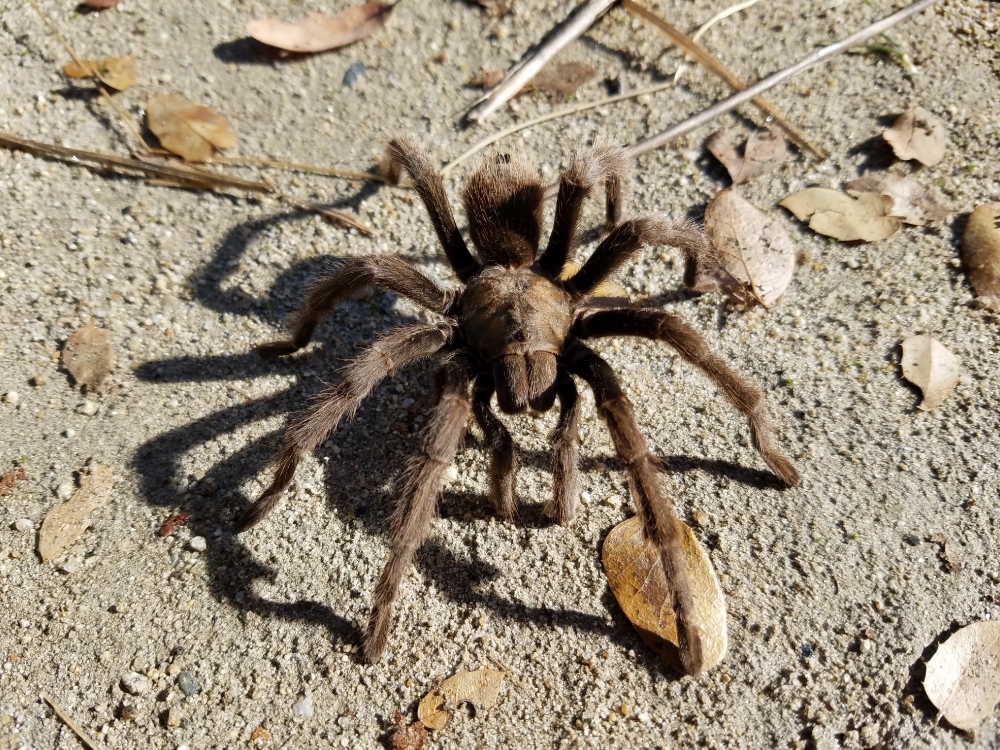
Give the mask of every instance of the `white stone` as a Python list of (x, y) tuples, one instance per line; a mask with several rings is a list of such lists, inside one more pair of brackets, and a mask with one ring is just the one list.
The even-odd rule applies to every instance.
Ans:
[(19, 394), (15, 391), (8, 391), (4, 396), (3, 401), (15, 407), (19, 402)]
[(75, 488), (72, 482), (67, 481), (60, 484), (57, 488), (56, 492), (58, 499), (67, 500), (73, 495)]
[(204, 536), (195, 536), (190, 539), (187, 546), (192, 550), (198, 552), (204, 552), (207, 548), (207, 542)]
[(23, 518), (15, 521), (15, 526), (16, 530), (23, 533), (27, 533), (32, 532), (34, 528), (32, 523), (29, 519)]
[(295, 703), (292, 710), (294, 715), (303, 718), (311, 718), (313, 715), (313, 706), (311, 693), (305, 692), (303, 696)]
[(120, 679), (120, 684), (123, 690), (128, 693), (136, 696), (141, 695), (149, 691), (151, 684), (147, 677), (134, 671), (129, 671), (122, 675)]

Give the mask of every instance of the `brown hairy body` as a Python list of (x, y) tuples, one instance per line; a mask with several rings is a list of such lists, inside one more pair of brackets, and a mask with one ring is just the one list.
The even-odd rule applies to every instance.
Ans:
[[(388, 332), (343, 369), (341, 381), (320, 396), (316, 404), (288, 429), (271, 486), (239, 519), (240, 531), (252, 527), (270, 512), (290, 482), (301, 458), (317, 448), (382, 380), (407, 363), (433, 354), (444, 357), (435, 379), (436, 400), (418, 450), (403, 473), (398, 499), (390, 520), (390, 554), (376, 587), (362, 654), (369, 661), (377, 660), (386, 646), (397, 588), (433, 520), (444, 473), (462, 441), (470, 413), (482, 428), (491, 451), (491, 495), (498, 515), (513, 522), (516, 511), (513, 438), (491, 408), (493, 394), (502, 412), (547, 411), (559, 401), (560, 415), (552, 438), (554, 493), (545, 510), (558, 524), (568, 524), (578, 512), (579, 407), (576, 377), (588, 385), (627, 471), (630, 489), (647, 538), (657, 545), (669, 588), (668, 604), (676, 611), (682, 664), (692, 674), (702, 671), (702, 637), (693, 619), (693, 592), (681, 551), (680, 532), (673, 504), (660, 485), (656, 466), (612, 368), (583, 341), (594, 337), (635, 336), (666, 342), (707, 375), (738, 410), (747, 416), (755, 449), (786, 485), (798, 485), (799, 475), (777, 446), (762, 393), (712, 352), (695, 330), (669, 312), (629, 307), (595, 310), (586, 304), (595, 288), (645, 243), (678, 246), (702, 273), (722, 272), (710, 241), (690, 223), (669, 223), (651, 217), (623, 220), (624, 166), (621, 149), (601, 145), (577, 155), (561, 179), (554, 220), (547, 247), (540, 249), (543, 186), (539, 175), (528, 163), (504, 153), (486, 160), (467, 178), (462, 196), (478, 258), (470, 252), (455, 223), (440, 176), (413, 141), (397, 137), (388, 146), (387, 175), (394, 183), (405, 169), (427, 210), (446, 256), (464, 287), (459, 291), (443, 290), (407, 263), (392, 256), (364, 256), (348, 260), (314, 284), (292, 325), (292, 338), (259, 347), (264, 356), (285, 356), (307, 345), (319, 320), (336, 304), (361, 288), (373, 286), (390, 290), (442, 315), (440, 324), (415, 324)], [(606, 198), (607, 234), (576, 275), (564, 281), (559, 278), (574, 246), (582, 202), (603, 181)]]

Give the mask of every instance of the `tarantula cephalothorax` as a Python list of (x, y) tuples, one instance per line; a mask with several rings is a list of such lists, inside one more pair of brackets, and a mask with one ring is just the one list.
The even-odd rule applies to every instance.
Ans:
[[(522, 160), (504, 153), (484, 160), (465, 182), (462, 197), (478, 259), (471, 254), (456, 225), (440, 176), (422, 151), (408, 138), (396, 138), (388, 144), (386, 175), (395, 183), (404, 169), (426, 207), (442, 247), (464, 290), (445, 291), (400, 258), (378, 254), (349, 259), (315, 282), (293, 324), (292, 338), (259, 347), (264, 357), (289, 354), (307, 345), (318, 321), (345, 297), (369, 285), (392, 291), (442, 315), (441, 323), (404, 326), (384, 335), (343, 369), (341, 381), (325, 393), (287, 432), (271, 486), (238, 520), (241, 531), (255, 525), (271, 510), (291, 480), (301, 458), (315, 449), (382, 379), (409, 362), (433, 354), (444, 354), (436, 379), (436, 399), (417, 452), (404, 471), (399, 498), (390, 519), (391, 552), (376, 586), (362, 653), (369, 662), (379, 658), (387, 642), (393, 601), (403, 574), (428, 531), (444, 474), (463, 437), (471, 410), (491, 447), (492, 498), (499, 516), (511, 521), (515, 514), (515, 463), (511, 436), (490, 405), (494, 393), (503, 412), (546, 411), (559, 399), (560, 412), (553, 442), (554, 495), (545, 510), (560, 524), (567, 524), (577, 513), (579, 494), (577, 474), (580, 411), (574, 375), (588, 384), (628, 473), (630, 488), (648, 538), (657, 545), (677, 618), (682, 663), (690, 674), (701, 671), (701, 636), (692, 620), (693, 596), (680, 546), (680, 532), (672, 502), (661, 490), (656, 465), (637, 426), (631, 406), (609, 364), (583, 343), (588, 337), (637, 336), (667, 342), (692, 364), (702, 369), (749, 422), (755, 448), (784, 484), (797, 485), (800, 476), (776, 445), (762, 393), (709, 350), (699, 333), (671, 313), (637, 308), (587, 309), (583, 305), (593, 290), (643, 244), (666, 244), (680, 248), (701, 268), (716, 266), (714, 250), (704, 235), (689, 223), (672, 224), (650, 217), (622, 221), (624, 160), (620, 149), (601, 145), (577, 155), (561, 178), (552, 229), (547, 246), (539, 253), (544, 188), (538, 172)], [(573, 245), (583, 200), (601, 180), (605, 185), (608, 233), (579, 271), (567, 280), (559, 280)]]

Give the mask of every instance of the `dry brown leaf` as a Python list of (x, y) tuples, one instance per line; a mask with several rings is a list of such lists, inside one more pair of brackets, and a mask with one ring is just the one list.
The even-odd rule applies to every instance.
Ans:
[(14, 489), (17, 481), (26, 481), (28, 477), (24, 469), (19, 467), (19, 468), (7, 472), (0, 476), (0, 497), (4, 496)]
[[(610, 586), (622, 610), (635, 627), (643, 641), (655, 651), (674, 669), (683, 673), (678, 650), (676, 619), (673, 611), (666, 604), (666, 581), (656, 546), (644, 538), (640, 518), (633, 517), (613, 528), (604, 543), (602, 558)], [(686, 524), (680, 523), (684, 556), (694, 587), (695, 619), (702, 638), (704, 669), (708, 670), (720, 663), (727, 649), (726, 611), (724, 597), (708, 556)]]
[(1000, 312), (1000, 202), (978, 206), (972, 213), (962, 236), (962, 259), (967, 274), (980, 303), (993, 311)]
[(732, 141), (732, 135), (729, 131), (719, 130), (710, 136), (706, 144), (707, 149), (725, 166), (735, 184), (746, 182), (760, 175), (773, 170), (787, 159), (787, 145), (782, 135), (775, 131), (751, 134), (744, 148), (744, 156), (740, 156)]
[(891, 146), (896, 156), (904, 160), (916, 160), (931, 167), (943, 160), (947, 139), (946, 128), (940, 120), (922, 108), (918, 107), (906, 111), (897, 118), (890, 129), (883, 132), (883, 137)]
[(479, 5), (488, 11), (492, 16), (502, 16), (507, 12), (508, 6), (508, 0), (473, 0)]
[(418, 718), (425, 728), (437, 730), (443, 729), (451, 719), (455, 709), (461, 702), (469, 702), (480, 708), (488, 709), (496, 705), (498, 696), (507, 672), (484, 668), (473, 671), (461, 671), (447, 678), (423, 698), (418, 705)]
[(72, 334), (66, 341), (62, 351), (62, 359), (63, 365), (78, 383), (86, 387), (87, 391), (97, 391), (114, 368), (114, 353), (110, 335), (106, 330), (97, 328), (91, 319), (87, 325)]
[[(550, 64), (529, 80), (514, 96), (520, 96), (535, 91), (542, 91), (553, 99), (564, 99), (575, 94), (578, 89), (596, 74), (596, 69), (579, 61)], [(478, 85), (488, 90), (504, 79), (505, 71), (486, 69), (467, 81), (467, 85)]]
[(159, 139), (164, 148), (181, 156), (185, 162), (208, 162), (217, 149), (221, 150), (235, 145), (236, 139), (226, 118), (200, 105), (196, 105), (182, 97), (171, 95), (156, 95), (147, 102), (146, 112), (148, 127)]
[(814, 187), (802, 190), (785, 198), (780, 204), (789, 210), (801, 221), (809, 221), (810, 228), (819, 233), (844, 241), (857, 240), (872, 241), (886, 238), (897, 232), (903, 222), (892, 214), (893, 198), (886, 195), (871, 193), (861, 193), (856, 199), (832, 189)]
[(408, 725), (406, 717), (397, 709), (394, 713), (394, 722), (395, 726), (389, 737), (390, 746), (395, 750), (423, 750), (428, 739), (428, 733), (421, 720)]
[(751, 291), (752, 295), (764, 308), (769, 308), (783, 293), (793, 276), (796, 262), (796, 248), (777, 220), (764, 214), (734, 191), (729, 189), (719, 192), (707, 207), (705, 215), (705, 231), (718, 251), (724, 268), (738, 281)]
[(963, 730), (972, 730), (993, 713), (1000, 698), (1000, 621), (984, 621), (971, 624), (959, 630), (940, 646), (927, 664), (923, 686), (927, 696), (951, 725)]
[(122, 0), (84, 0), (83, 4), (96, 9), (104, 9), (116, 7)]
[[(598, 284), (591, 293), (592, 297), (610, 298), (617, 305), (628, 305), (630, 301), (627, 291), (617, 283), (611, 280), (606, 279)], [(567, 262), (564, 266), (559, 278), (564, 281), (567, 280), (579, 272), (580, 266), (571, 262)]]
[(85, 59), (79, 60), (80, 65), (75, 61), (66, 64), (63, 69), (66, 76), (77, 79), (93, 77), (98, 78), (111, 87), (117, 90), (122, 91), (134, 85), (138, 78), (138, 72), (137, 59), (133, 54), (121, 57), (109, 57), (96, 60)]
[(944, 534), (938, 533), (928, 538), (930, 542), (941, 545), (940, 557), (950, 572), (960, 572), (964, 566), (954, 547), (948, 538)]
[(927, 411), (935, 409), (948, 398), (958, 381), (960, 372), (959, 359), (941, 343), (926, 334), (907, 338), (902, 343), (902, 366), (903, 376), (922, 390), (924, 398), (918, 408)]
[(110, 467), (94, 465), (89, 474), (81, 475), (80, 487), (67, 502), (54, 506), (47, 514), (40, 529), (38, 550), (44, 563), (59, 556), (75, 542), (92, 523), (92, 513), (106, 504), (110, 498), (113, 486), (113, 473)]
[(920, 225), (945, 219), (952, 210), (942, 195), (935, 190), (929, 190), (912, 178), (886, 173), (867, 173), (861, 177), (847, 183), (845, 188), (849, 194), (857, 196), (863, 193), (875, 193), (891, 196), (894, 202), (890, 214), (911, 225)]
[(394, 6), (386, 3), (368, 2), (361, 5), (350, 7), (338, 16), (329, 16), (315, 11), (298, 23), (292, 24), (283, 22), (277, 18), (269, 18), (248, 22), (245, 30), (249, 36), (264, 44), (288, 51), (303, 53), (326, 51), (344, 46), (367, 37), (383, 27), (389, 18)]

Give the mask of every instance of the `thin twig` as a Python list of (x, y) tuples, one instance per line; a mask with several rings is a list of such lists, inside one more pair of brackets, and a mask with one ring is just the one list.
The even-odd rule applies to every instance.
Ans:
[(751, 100), (756, 96), (837, 55), (865, 40), (880, 33), (911, 16), (932, 6), (936, 0), (918, 0), (905, 8), (826, 47), (813, 52), (794, 64), (763, 79), (745, 89), (726, 98), (670, 128), (635, 144), (626, 150), (626, 155), (633, 158), (659, 147), (727, 113)]
[[(697, 30), (691, 37), (692, 42), (698, 42), (703, 35), (714, 25), (720, 21), (736, 13), (746, 9), (760, 1), (758, 0), (744, 0), (717, 13), (706, 22), (700, 26)], [(686, 68), (683, 62), (678, 67), (674, 77), (674, 82), (679, 84), (681, 76)]]
[(58, 703), (51, 697), (44, 693), (40, 693), (39, 697), (50, 705), (54, 712), (77, 736), (83, 744), (92, 750), (99, 750), (99, 745), (89, 736), (85, 730), (76, 723), (68, 713), (64, 711)]
[(598, 18), (603, 15), (617, 0), (588, 0), (575, 9), (569, 17), (551, 31), (538, 47), (526, 53), (521, 60), (509, 69), (503, 81), (493, 88), (466, 113), (465, 120), (472, 122), (483, 122), (514, 95), (553, 57), (562, 49), (589, 29)]
[[(633, 15), (651, 24), (665, 37), (696, 60), (699, 64), (724, 81), (735, 90), (739, 91), (746, 88), (747, 84), (704, 48), (674, 26), (633, 0), (623, 0), (623, 8)], [(784, 130), (792, 141), (801, 149), (810, 151), (818, 160), (825, 160), (828, 156), (822, 149), (811, 143), (805, 135), (789, 122), (787, 118), (772, 104), (762, 96), (757, 96), (752, 99), (754, 104), (775, 120), (776, 124)]]
[(76, 149), (24, 139), (7, 133), (0, 133), (0, 146), (28, 151), (70, 162), (92, 161), (107, 167), (132, 170), (155, 177), (195, 184), (207, 188), (219, 186), (232, 187), (261, 192), (272, 192), (273, 188), (265, 183), (240, 179), (205, 169), (197, 169), (185, 166), (172, 166), (147, 163), (136, 159)]
[(235, 165), (244, 165), (272, 167), (293, 171), (297, 171), (341, 178), (351, 180), (385, 182), (384, 178), (375, 173), (361, 172), (316, 166), (312, 165), (248, 157), (231, 157), (218, 155), (213, 158), (213, 162)]
[[(93, 70), (93, 76), (106, 86), (114, 88), (105, 80), (96, 67), (84, 66), (82, 61), (61, 34), (55, 24), (41, 10), (34, 0), (28, 0), (29, 3), (61, 44), (76, 64), (83, 70)], [(127, 129), (145, 150), (149, 150), (149, 145), (135, 128), (125, 113), (119, 107), (107, 90), (99, 86), (95, 87), (118, 116)]]
[(305, 201), (283, 193), (281, 193), (280, 198), (285, 201), (302, 209), (314, 211), (338, 223), (344, 224), (354, 228), (366, 235), (371, 236), (375, 234), (373, 230), (359, 220), (347, 213), (325, 207), (321, 204), (309, 201)]
[(443, 167), (440, 172), (441, 176), (445, 177), (459, 165), (478, 152), (507, 136), (519, 131), (544, 122), (584, 111), (596, 107), (647, 94), (651, 94), (673, 86), (673, 82), (669, 81), (654, 86), (624, 93), (594, 101), (578, 103), (546, 114), (509, 127), (491, 135), (481, 140)]

